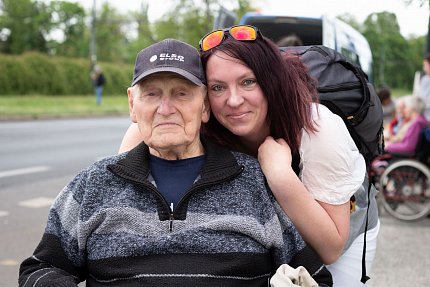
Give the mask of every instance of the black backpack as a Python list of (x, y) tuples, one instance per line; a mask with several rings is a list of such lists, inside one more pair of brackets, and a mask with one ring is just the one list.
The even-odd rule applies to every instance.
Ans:
[[(320, 103), (326, 106), (334, 113), (341, 117), (360, 152), (365, 159), (368, 170), (373, 159), (383, 153), (384, 146), (383, 129), (383, 115), (381, 103), (372, 84), (368, 80), (367, 76), (360, 67), (333, 49), (323, 46), (293, 46), (280, 48), (282, 51), (298, 55), (302, 63), (307, 67), (309, 72), (317, 81), (317, 89), (319, 93)], [(364, 241), (362, 257), (362, 273), (361, 282), (365, 283), (369, 278), (366, 273), (366, 264), (365, 260), (366, 250), (366, 239), (368, 227), (368, 214), (371, 207), (370, 202), (373, 201), (372, 208), (377, 208), (375, 198), (377, 191), (367, 176), (362, 186), (351, 198), (350, 238), (354, 239), (364, 225)], [(293, 155), (293, 169), (298, 173), (300, 159), (299, 155)], [(366, 210), (365, 214), (354, 212), (353, 206)]]
[(326, 106), (334, 113), (341, 117), (345, 123), (348, 130), (360, 152), (364, 157), (368, 167), (374, 158), (382, 153), (384, 148), (383, 135), (383, 116), (381, 104), (373, 86), (368, 80), (367, 76), (361, 69), (361, 68), (339, 53), (332, 49), (324, 46), (293, 46), (279, 48), (283, 51), (298, 55), (304, 65), (308, 68), (309, 72), (318, 82), (317, 88), (319, 93), (320, 103)]

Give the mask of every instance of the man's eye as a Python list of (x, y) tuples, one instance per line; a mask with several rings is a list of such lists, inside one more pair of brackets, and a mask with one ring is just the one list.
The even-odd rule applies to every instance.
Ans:
[(176, 95), (180, 97), (186, 96), (189, 94), (185, 92), (178, 92)]
[(157, 95), (157, 93), (153, 92), (146, 92), (145, 91), (144, 96), (149, 97), (153, 97)]

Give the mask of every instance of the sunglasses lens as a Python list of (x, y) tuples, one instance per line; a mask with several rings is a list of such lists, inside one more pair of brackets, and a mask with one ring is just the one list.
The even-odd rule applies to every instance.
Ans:
[(201, 44), (201, 48), (204, 52), (205, 51), (209, 50), (219, 45), (222, 41), (224, 36), (224, 32), (220, 30), (221, 31), (215, 31), (211, 33), (204, 38), (203, 39)]
[(257, 32), (255, 28), (248, 26), (235, 26), (237, 27), (233, 27), (230, 29), (230, 33), (236, 40), (243, 41), (251, 41), (256, 40), (257, 36)]

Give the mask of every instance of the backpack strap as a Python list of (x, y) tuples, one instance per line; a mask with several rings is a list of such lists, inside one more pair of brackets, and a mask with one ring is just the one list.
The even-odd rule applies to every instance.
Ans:
[(362, 274), (361, 281), (363, 284), (367, 283), (365, 282), (371, 278), (366, 274), (366, 263), (365, 259), (366, 255), (366, 251), (368, 223), (368, 217), (370, 205), (370, 200), (371, 182), (368, 178), (368, 186), (367, 197), (368, 201), (367, 202), (366, 219), (364, 235), (363, 249), (362, 258)]
[[(364, 236), (363, 248), (362, 257), (362, 274), (360, 282), (361, 281), (364, 285), (370, 278), (366, 273), (367, 273), (366, 268), (366, 263), (365, 259), (366, 255), (366, 245), (368, 225), (368, 217), (370, 206), (370, 195), (371, 187), (372, 183), (368, 178), (367, 195), (367, 203), (366, 218)], [(300, 153), (296, 152), (292, 154), (292, 167), (295, 173), (299, 176), (300, 170), (299, 163), (300, 165)], [(350, 200), (351, 207), (355, 205), (355, 199), (354, 195), (353, 195)]]

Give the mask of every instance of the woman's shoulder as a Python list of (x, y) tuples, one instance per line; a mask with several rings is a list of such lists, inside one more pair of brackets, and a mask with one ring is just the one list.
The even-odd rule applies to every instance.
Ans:
[(313, 103), (311, 106), (312, 118), (315, 123), (317, 127), (317, 131), (314, 135), (319, 135), (327, 133), (327, 132), (336, 134), (345, 132), (349, 134), (347, 130), (346, 126), (341, 117), (337, 115), (331, 111), (325, 106), (321, 104)]
[(364, 159), (358, 150), (342, 119), (322, 104), (316, 104), (312, 106), (313, 118), (317, 125), (317, 131), (313, 133), (303, 133), (302, 137), (300, 150), (301, 166), (301, 178), (306, 187), (313, 196), (320, 201), (332, 204), (341, 204), (347, 202), (352, 194), (358, 189), (362, 182), (366, 171)]

